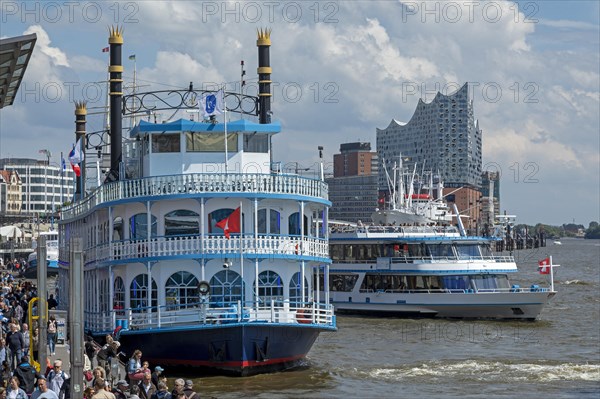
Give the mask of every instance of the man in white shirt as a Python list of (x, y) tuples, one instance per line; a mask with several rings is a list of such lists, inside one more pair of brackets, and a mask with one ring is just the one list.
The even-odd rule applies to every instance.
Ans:
[(43, 377), (38, 378), (37, 383), (38, 389), (33, 392), (30, 399), (58, 399), (58, 395), (53, 391), (48, 388), (46, 379), (42, 376)]

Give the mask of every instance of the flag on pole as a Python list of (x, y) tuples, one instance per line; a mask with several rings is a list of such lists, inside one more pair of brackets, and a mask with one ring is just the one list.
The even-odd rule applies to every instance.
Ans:
[(240, 220), (240, 207), (238, 207), (227, 217), (216, 223), (216, 226), (223, 229), (226, 238), (230, 240), (230, 233), (238, 233), (241, 231)]
[(66, 162), (62, 155), (62, 151), (61, 154), (61, 173), (67, 172), (66, 171)]
[(552, 266), (551, 263), (549, 256), (548, 258), (538, 261), (539, 269), (539, 273), (542, 274), (550, 274), (550, 270)]
[(68, 157), (74, 172), (78, 178), (81, 174), (81, 169), (79, 164), (84, 161), (84, 155), (81, 149), (81, 137), (74, 146), (70, 152)]
[(109, 52), (109, 47), (104, 47), (102, 50), (103, 54), (105, 52)]
[(136, 59), (136, 55), (134, 54), (132, 55), (131, 55), (127, 58), (129, 58), (129, 60), (135, 61)]
[(224, 93), (222, 89), (214, 93), (206, 94), (201, 98), (201, 112), (203, 112), (205, 118), (208, 117), (222, 114), (224, 111)]

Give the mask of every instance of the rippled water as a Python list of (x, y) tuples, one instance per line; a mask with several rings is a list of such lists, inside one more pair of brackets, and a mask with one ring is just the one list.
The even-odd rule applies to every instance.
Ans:
[(515, 252), (521, 272), (511, 282), (527, 287), (532, 284), (549, 285), (547, 277), (537, 273), (537, 261), (552, 254), (554, 263), (562, 266), (555, 271), (555, 286), (558, 292), (536, 322), (515, 322), (387, 319), (348, 317), (338, 317), (338, 332), (322, 334), (310, 353), (306, 368), (295, 371), (243, 378), (209, 377), (196, 379), (196, 388), (206, 397), (234, 397), (247, 396), (265, 398), (294, 397), (344, 397), (348, 398), (377, 397), (477, 398), (487, 396), (513, 398), (600, 398), (600, 240), (562, 240), (563, 245)]

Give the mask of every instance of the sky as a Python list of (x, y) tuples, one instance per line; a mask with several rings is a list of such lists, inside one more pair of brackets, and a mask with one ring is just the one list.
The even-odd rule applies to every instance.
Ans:
[(272, 28), (271, 65), (273, 69), (273, 118), (282, 122), (282, 133), (274, 139), (274, 159), (303, 168), (313, 167), (318, 161), (317, 146), (324, 146), (324, 158), (330, 165), (342, 142), (369, 141), (375, 150), (375, 128), (386, 128), (392, 119), (408, 122), (420, 98), (430, 102), (438, 90), (448, 95), (466, 82), (471, 83), (475, 114), (483, 131), (483, 169), (501, 171), (501, 210), (518, 216), (518, 223), (583, 224), (600, 220), (600, 1), (306, 1), (204, 1), (61, 1), (29, 2), (1, 0), (0, 5), (0, 37), (37, 33), (37, 44), (14, 105), (0, 110), (0, 157), (46, 158), (38, 150), (51, 150), (53, 162), (59, 163), (61, 151), (67, 154), (74, 141), (74, 101), (88, 101), (88, 131), (102, 130), (103, 116), (92, 114), (106, 104), (106, 81), (108, 25), (124, 27), (124, 80), (131, 86), (134, 63), (127, 58), (135, 53), (138, 91), (187, 88), (191, 81), (196, 88), (209, 88), (226, 81), (228, 90), (239, 91), (240, 59), (245, 61), (249, 94), (256, 94), (256, 29)]

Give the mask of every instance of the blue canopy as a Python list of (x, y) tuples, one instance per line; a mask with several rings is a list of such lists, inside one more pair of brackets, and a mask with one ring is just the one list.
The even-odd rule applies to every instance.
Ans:
[[(179, 119), (179, 120), (167, 123), (151, 123), (143, 120), (130, 131), (130, 137), (132, 138), (154, 132), (180, 132), (184, 131), (213, 133), (218, 132), (224, 132), (225, 126), (223, 123), (208, 123), (188, 120), (186, 119)], [(282, 130), (279, 122), (267, 124), (260, 124), (243, 119), (235, 121), (227, 122), (227, 132), (245, 132), (268, 133), (278, 133)]]

